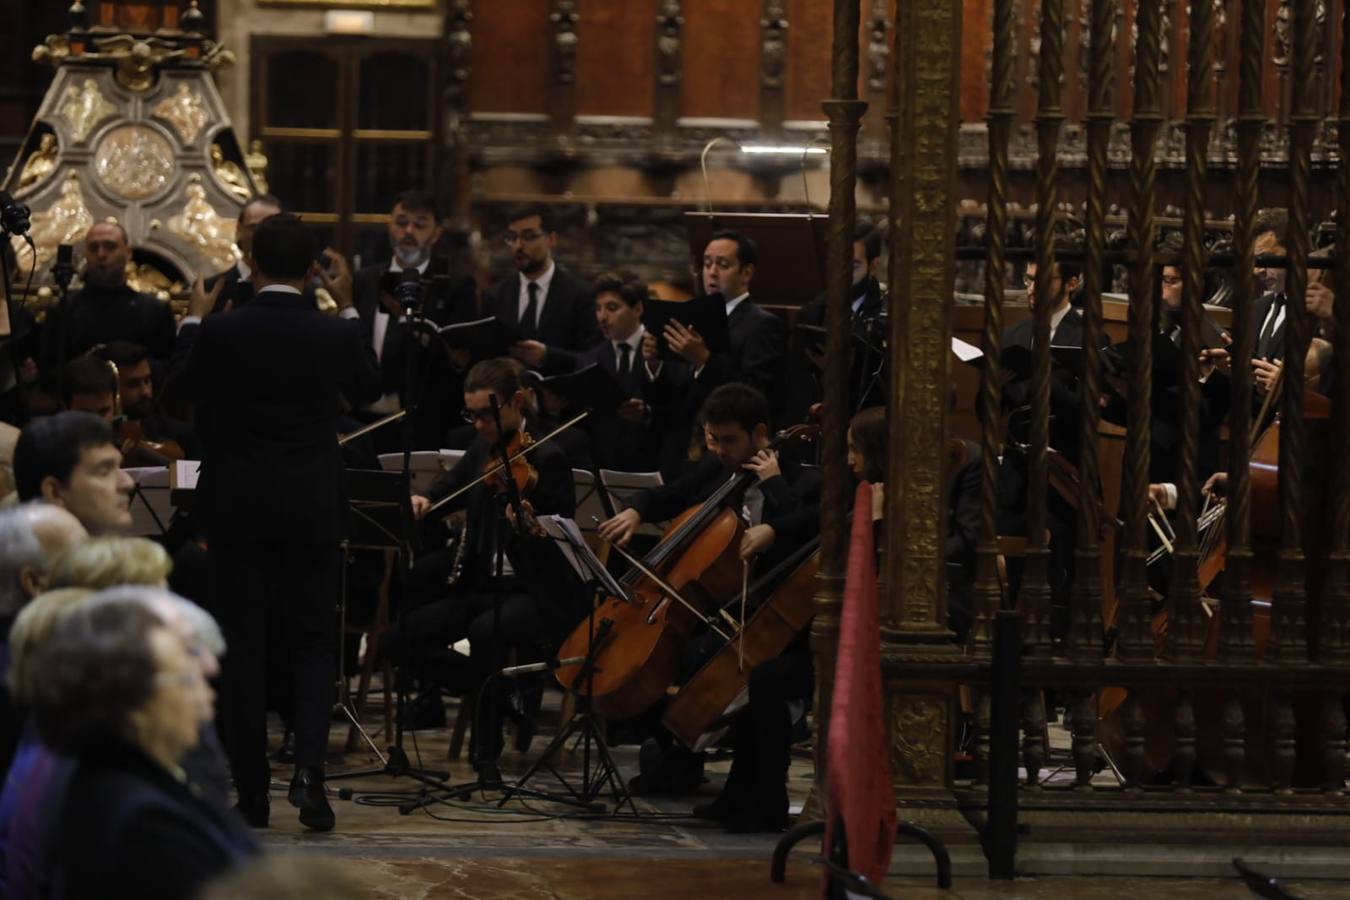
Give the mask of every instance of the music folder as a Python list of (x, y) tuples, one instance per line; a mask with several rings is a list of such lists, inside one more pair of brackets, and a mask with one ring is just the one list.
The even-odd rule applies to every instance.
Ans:
[(521, 339), (517, 329), (492, 316), (466, 322), (454, 323), (439, 327), (426, 320), (419, 320), (419, 327), (435, 331), (448, 347), (459, 349), (469, 349), (475, 351), (479, 358), (493, 358), (505, 356), (511, 346)]
[(692, 327), (703, 339), (710, 353), (730, 352), (730, 339), (727, 322), (725, 301), (721, 294), (711, 294), (683, 301), (666, 301), (651, 299), (644, 303), (643, 323), (647, 331), (655, 335), (663, 354), (670, 354), (663, 336), (665, 325), (671, 321), (676, 321), (687, 327)]
[(599, 363), (592, 363), (574, 372), (541, 378), (537, 382), (540, 387), (566, 397), (573, 410), (590, 410), (599, 415), (612, 415), (621, 404), (630, 398), (615, 376)]

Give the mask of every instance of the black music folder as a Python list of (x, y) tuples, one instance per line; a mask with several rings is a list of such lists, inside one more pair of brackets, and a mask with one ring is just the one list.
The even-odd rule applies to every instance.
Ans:
[(613, 374), (598, 363), (592, 363), (574, 372), (538, 379), (539, 386), (566, 397), (572, 409), (577, 411), (590, 410), (599, 415), (613, 415), (619, 405), (630, 398)]
[(521, 339), (518, 330), (493, 316), (439, 327), (428, 321), (422, 326), (435, 331), (447, 346), (458, 349), (471, 349), (481, 359), (505, 356), (511, 346)]
[(655, 335), (663, 354), (668, 353), (663, 335), (665, 326), (669, 321), (677, 321), (687, 327), (692, 327), (700, 334), (711, 353), (730, 352), (730, 340), (727, 322), (725, 300), (719, 292), (680, 302), (651, 299), (645, 302), (643, 320), (646, 330)]

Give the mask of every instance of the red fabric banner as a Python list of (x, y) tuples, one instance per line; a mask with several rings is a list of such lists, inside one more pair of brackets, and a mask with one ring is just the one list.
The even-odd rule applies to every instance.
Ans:
[[(846, 836), (847, 860), (838, 860), (879, 887), (889, 868), (897, 822), (882, 695), (877, 583), (873, 537), (872, 486), (865, 481), (858, 486), (855, 499), (828, 735), (826, 829), (823, 853), (828, 858), (837, 836), (835, 829), (842, 826)], [(829, 889), (827, 872), (824, 890)]]

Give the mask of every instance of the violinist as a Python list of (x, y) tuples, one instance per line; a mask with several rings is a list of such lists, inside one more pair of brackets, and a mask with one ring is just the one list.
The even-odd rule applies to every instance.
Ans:
[[(416, 561), (410, 602), (423, 604), (405, 613), (396, 626), (398, 656), (405, 671), (420, 678), (419, 696), (405, 711), (405, 727), (424, 727), (445, 720), (439, 681), (433, 669), (434, 655), (466, 636), (471, 642), (472, 697), (477, 698), (489, 676), (506, 664), (507, 649), (557, 643), (585, 612), (584, 600), (555, 545), (529, 527), (509, 504), (513, 493), (520, 493), (525, 514), (573, 516), (576, 491), (565, 453), (550, 440), (525, 456), (533, 472), (513, 464), (516, 492), (501, 484), (477, 483), (435, 513), (466, 509), (464, 569), (448, 597), (443, 590), (451, 563), (447, 551), (431, 553)], [(435, 481), (425, 494), (412, 496), (414, 515), (420, 519), (432, 514), (432, 505), (476, 481), (497, 464), (499, 443), (513, 453), (526, 434), (526, 398), (514, 360), (492, 359), (477, 363), (467, 372), (464, 389), (464, 418), (473, 425), (477, 435), (458, 464)], [(481, 780), (490, 783), (500, 779), (495, 763), (502, 749), (500, 703), (485, 701), (475, 713), (474, 758)]]
[(133, 436), (170, 459), (194, 458), (195, 444), (190, 426), (167, 417), (159, 407), (148, 354), (144, 346), (124, 341), (114, 341), (96, 349), (95, 355), (113, 364), (117, 375), (118, 398), (124, 422), (123, 437)]

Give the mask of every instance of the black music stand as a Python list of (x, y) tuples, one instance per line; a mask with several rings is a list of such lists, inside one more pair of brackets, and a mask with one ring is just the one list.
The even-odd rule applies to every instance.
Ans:
[[(395, 551), (399, 585), (405, 596), (409, 562), (419, 543), (411, 507), (410, 473), (406, 470), (395, 471), (348, 469), (347, 474), (348, 510), (346, 520), (347, 537), (342, 543), (343, 565), (339, 604), (339, 662), (338, 675), (341, 694), (340, 709), (375, 753), (382, 764), (377, 768), (331, 774), (326, 780), (331, 781), (385, 774), (395, 777), (406, 776), (430, 786), (442, 787), (449, 773), (412, 767), (403, 747), (404, 694), (399, 679), (395, 678), (396, 713), (394, 741), (382, 755), (346, 701), (345, 651), (346, 573), (348, 557), (352, 549)], [(368, 647), (366, 652), (376, 652), (376, 647)]]
[[(540, 770), (546, 770), (567, 790), (565, 795), (543, 794), (543, 798), (594, 809), (598, 806), (596, 800), (608, 785), (611, 789), (616, 815), (626, 802), (636, 817), (640, 813), (597, 725), (591, 708), (596, 656), (612, 625), (612, 620), (602, 618), (597, 628), (594, 611), (605, 597), (614, 596), (628, 601), (628, 594), (585, 543), (574, 521), (568, 518), (553, 515), (540, 517), (539, 522), (584, 583), (592, 586), (593, 594), (588, 615), (588, 635), (587, 652), (568, 690), (578, 693), (578, 703), (573, 715), (514, 785), (507, 789), (497, 805), (501, 806), (522, 791), (537, 795), (524, 787)], [(551, 761), (571, 737), (579, 733), (583, 756), (581, 786), (575, 788), (558, 770)], [(585, 682), (585, 691), (577, 690)]]

